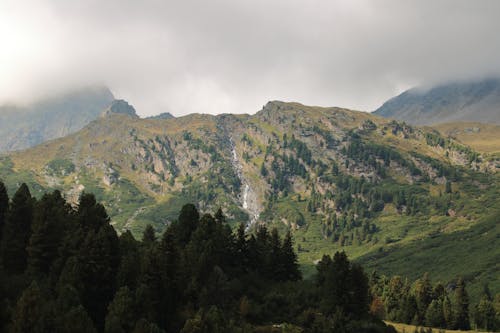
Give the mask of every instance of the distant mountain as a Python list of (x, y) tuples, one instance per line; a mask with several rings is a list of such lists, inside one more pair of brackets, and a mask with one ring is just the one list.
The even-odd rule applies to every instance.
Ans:
[(18, 150), (34, 146), (48, 140), (64, 136), (76, 132), (95, 119), (113, 102), (114, 96), (108, 88), (100, 87), (83, 89), (37, 101), (27, 106), (9, 105), (0, 106), (0, 152)]
[(145, 119), (170, 119), (175, 118), (172, 114), (168, 112), (163, 112), (165, 113), (160, 113), (160, 114), (148, 117)]
[(134, 107), (130, 105), (127, 101), (123, 100), (114, 100), (111, 104), (107, 109), (103, 111), (102, 116), (109, 116), (115, 114), (121, 114), (130, 116), (135, 118), (139, 118)]
[(416, 125), (430, 125), (449, 122), (465, 121), (500, 124), (500, 79), (489, 79), (476, 82), (467, 82), (453, 83), (437, 86), (430, 89), (413, 88), (386, 102), (373, 113), (388, 118), (392, 118)]

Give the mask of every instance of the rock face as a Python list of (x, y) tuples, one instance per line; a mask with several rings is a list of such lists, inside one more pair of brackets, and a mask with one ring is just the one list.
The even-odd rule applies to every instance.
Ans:
[(413, 88), (386, 102), (373, 113), (384, 117), (397, 119), (416, 125), (430, 125), (442, 123), (461, 121), (469, 121), (500, 124), (500, 79), (490, 79), (477, 82), (469, 82), (455, 83), (437, 86), (430, 89)]
[(133, 106), (130, 105), (127, 101), (123, 100), (114, 100), (111, 104), (102, 114), (103, 117), (108, 116), (112, 114), (119, 114), (126, 115), (130, 116), (134, 118), (139, 118)]
[(81, 129), (90, 122), (98, 117), (102, 110), (109, 106), (114, 99), (110, 89), (103, 87), (83, 89), (69, 93), (37, 101), (27, 106), (9, 105), (0, 106), (0, 152), (24, 149), (41, 143), (45, 141), (65, 136)]
[(168, 112), (164, 112), (154, 116), (147, 117), (146, 119), (170, 119), (175, 118), (172, 114)]

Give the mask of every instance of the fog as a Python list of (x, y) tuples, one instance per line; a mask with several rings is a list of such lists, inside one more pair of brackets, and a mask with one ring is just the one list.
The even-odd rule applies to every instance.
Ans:
[(500, 75), (500, 19), (500, 1), (386, 1), (254, 0), (250, 1), (218, 0), (211, 1), (109, 0), (66, 1), (62, 0), (1, 0), (0, 9), (0, 103), (27, 103), (42, 97), (88, 85), (107, 85), (117, 97), (128, 100), (142, 116), (168, 112), (177, 116), (189, 113), (255, 113), (269, 100), (297, 101), (305, 104), (346, 107), (371, 112), (389, 98), (413, 86), (422, 85), (427, 86), (448, 81), (473, 79)]

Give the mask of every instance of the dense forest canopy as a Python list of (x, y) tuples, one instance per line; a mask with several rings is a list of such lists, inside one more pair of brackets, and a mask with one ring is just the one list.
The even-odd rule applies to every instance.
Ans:
[[(470, 326), (469, 306), (465, 286), (460, 279), (451, 299), (443, 285), (432, 286), (426, 276), (410, 290), (408, 282), (396, 277), (391, 279), (374, 275), (369, 279), (360, 266), (349, 261), (345, 253), (339, 251), (332, 257), (325, 255), (317, 265), (317, 272), (313, 279), (303, 280), (300, 272), (291, 234), (281, 237), (276, 229), (269, 231), (264, 224), (250, 234), (242, 224), (237, 230), (231, 230), (220, 208), (214, 215), (201, 215), (193, 204), (183, 206), (177, 219), (159, 236), (151, 226), (145, 229), (142, 240), (136, 240), (130, 232), (116, 233), (104, 208), (92, 194), (83, 194), (77, 207), (70, 206), (57, 191), (43, 195), (39, 200), (32, 197), (27, 186), (22, 184), (10, 200), (4, 186), (0, 181), (0, 332), (274, 332), (395, 332), (394, 328), (383, 323), (381, 318), (447, 327), (466, 328)], [(489, 295), (476, 308), (476, 324), (492, 329), (499, 323), (495, 311), (498, 301)]]

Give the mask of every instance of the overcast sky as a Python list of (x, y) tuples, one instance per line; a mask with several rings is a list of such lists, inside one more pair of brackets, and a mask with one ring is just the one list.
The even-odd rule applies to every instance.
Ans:
[(339, 106), (371, 112), (389, 98), (412, 86), (454, 80), (500, 75), (500, 1), (418, 1), (248, 0), (181, 0), (177, 1), (159, 0), (0, 0), (0, 102), (28, 101), (43, 95), (95, 84), (107, 85), (117, 97), (125, 99), (135, 106), (140, 116), (168, 112), (177, 116), (193, 112), (212, 113), (255, 113), (269, 100), (296, 101), (312, 105)]

